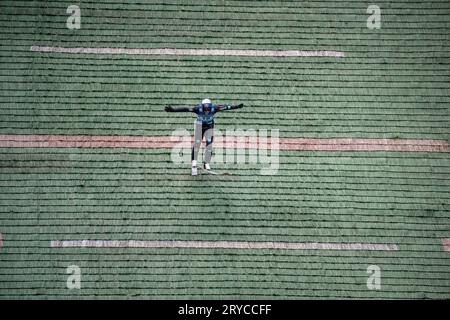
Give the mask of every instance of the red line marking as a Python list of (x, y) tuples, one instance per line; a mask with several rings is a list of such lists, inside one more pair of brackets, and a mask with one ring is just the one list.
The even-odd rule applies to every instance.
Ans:
[(3, 236), (1, 232), (0, 234), (0, 248), (4, 247), (3, 246)]
[(450, 252), (450, 238), (444, 238), (443, 240), (442, 238), (443, 247), (444, 251)]
[[(238, 140), (236, 137), (226, 137), (226, 142), (234, 146), (238, 145), (239, 148), (257, 149), (263, 147), (289, 151), (389, 151), (412, 152), (450, 152), (450, 141), (444, 140), (416, 139), (360, 139), (346, 138), (324, 139), (286, 138), (280, 138), (278, 146), (275, 142), (271, 143), (270, 136), (267, 140), (267, 145), (261, 142), (251, 143), (246, 139), (242, 146), (237, 144)], [(5, 148), (171, 148), (182, 142), (181, 137), (177, 136), (108, 136), (66, 135), (0, 135), (0, 147)], [(224, 140), (218, 137), (215, 142), (215, 147), (227, 147)]]

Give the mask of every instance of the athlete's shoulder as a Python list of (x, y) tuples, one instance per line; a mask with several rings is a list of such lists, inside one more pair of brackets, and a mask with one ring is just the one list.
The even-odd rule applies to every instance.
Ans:
[(193, 107), (193, 112), (197, 114), (200, 112), (201, 112), (201, 105), (197, 105)]

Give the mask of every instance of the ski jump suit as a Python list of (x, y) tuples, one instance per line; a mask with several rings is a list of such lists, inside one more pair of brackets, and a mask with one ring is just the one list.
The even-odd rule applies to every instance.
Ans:
[(237, 106), (229, 105), (216, 105), (211, 103), (209, 110), (205, 110), (205, 107), (201, 104), (194, 107), (189, 108), (185, 107), (180, 108), (166, 107), (166, 111), (171, 112), (193, 112), (197, 114), (197, 118), (194, 123), (194, 144), (192, 149), (191, 160), (197, 160), (198, 153), (204, 136), (206, 138), (205, 163), (210, 163), (212, 155), (212, 147), (214, 136), (214, 117), (216, 113), (221, 111), (242, 108), (243, 104), (235, 105)]

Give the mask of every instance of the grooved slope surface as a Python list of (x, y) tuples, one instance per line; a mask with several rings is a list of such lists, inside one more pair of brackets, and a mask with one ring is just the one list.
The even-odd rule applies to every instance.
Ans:
[[(168, 148), (4, 148), (0, 148), (0, 299), (21, 298), (141, 298), (162, 299), (185, 298), (450, 298), (450, 251), (445, 251), (450, 233), (450, 152), (426, 152), (280, 151), (279, 170), (274, 176), (260, 175), (261, 164), (211, 163), (214, 170), (233, 173), (228, 176), (203, 175), (191, 178), (188, 164), (174, 164)], [(345, 138), (450, 140), (450, 3), (446, 1), (232, 1), (154, 0), (22, 1), (0, 1), (0, 135), (98, 135), (169, 136), (177, 129), (193, 130), (193, 114), (163, 112), (165, 105), (195, 105), (206, 96), (218, 103), (245, 103), (245, 109), (220, 113), (216, 118), (216, 128), (224, 132), (228, 129), (279, 129), (280, 138)], [(166, 248), (53, 248), (50, 242), (64, 240), (221, 241), (396, 244), (398, 251)], [(94, 48), (144, 48), (344, 51), (345, 57), (271, 57), (77, 54), (30, 51), (31, 46)], [(382, 9), (381, 29), (367, 29), (367, 9), (373, 3)], [(71, 30), (66, 27), (68, 5), (81, 7), (81, 29)], [(67, 289), (67, 269), (71, 264), (81, 268), (81, 289)], [(381, 289), (369, 290), (367, 267), (374, 265), (381, 269)]]

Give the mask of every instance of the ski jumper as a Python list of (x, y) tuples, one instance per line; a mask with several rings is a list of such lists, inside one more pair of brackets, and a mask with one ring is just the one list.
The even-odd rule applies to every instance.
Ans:
[(209, 111), (205, 110), (201, 104), (193, 108), (193, 112), (197, 114), (197, 118), (194, 122), (194, 142), (192, 150), (191, 160), (197, 160), (198, 154), (203, 138), (205, 137), (206, 141), (205, 159), (204, 162), (209, 164), (212, 156), (212, 149), (214, 134), (214, 116), (218, 109), (216, 105), (212, 104)]
[(177, 107), (168, 106), (164, 109), (169, 112), (194, 112), (197, 116), (197, 117), (194, 123), (194, 141), (192, 149), (191, 160), (197, 161), (198, 154), (203, 138), (206, 137), (205, 163), (209, 164), (212, 157), (212, 148), (214, 136), (214, 117), (217, 112), (242, 108), (244, 104), (234, 105), (216, 105), (212, 103), (200, 104), (194, 107)]

